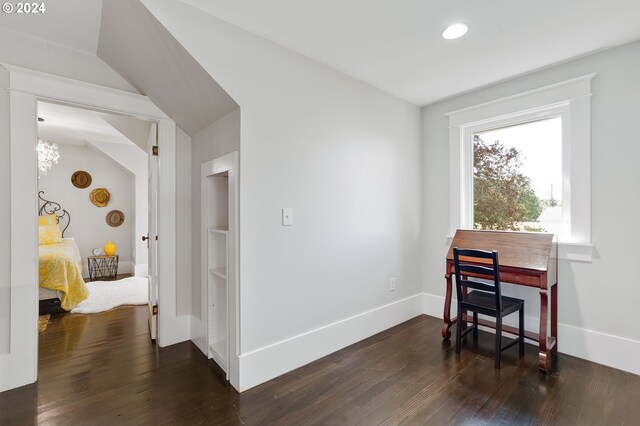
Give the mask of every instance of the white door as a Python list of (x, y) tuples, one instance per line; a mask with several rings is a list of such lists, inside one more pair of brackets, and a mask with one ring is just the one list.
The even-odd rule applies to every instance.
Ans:
[(149, 310), (148, 317), (151, 338), (154, 342), (157, 337), (158, 311), (158, 305), (157, 301), (158, 293), (158, 237), (157, 233), (158, 193), (158, 156), (157, 133), (157, 123), (152, 123), (149, 135), (148, 142), (149, 171), (148, 176), (148, 198), (149, 206), (148, 211), (149, 219), (148, 221), (149, 231), (147, 236), (143, 237), (147, 241), (149, 253), (148, 254), (148, 281), (149, 293), (148, 306)]

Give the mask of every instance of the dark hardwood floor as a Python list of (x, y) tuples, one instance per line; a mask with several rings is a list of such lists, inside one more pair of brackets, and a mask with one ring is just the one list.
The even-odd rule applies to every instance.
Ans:
[(192, 343), (183, 343), (159, 350), (148, 340), (145, 307), (123, 307), (102, 314), (88, 315), (55, 315), (47, 330), (40, 334), (39, 383), (0, 394), (0, 425), (50, 424), (54, 425), (175, 424), (280, 424), (284, 425), (339, 424), (369, 425), (384, 424), (555, 424), (559, 425), (640, 424), (640, 377), (564, 355), (556, 357), (549, 375), (538, 374), (536, 348), (528, 344), (524, 360), (517, 359), (517, 348), (504, 352), (501, 371), (493, 368), (493, 338), (481, 332), (479, 346), (464, 344), (461, 356), (456, 356), (452, 344), (440, 338), (441, 321), (425, 316), (414, 319), (241, 394), (228, 387), (218, 376), (213, 366)]

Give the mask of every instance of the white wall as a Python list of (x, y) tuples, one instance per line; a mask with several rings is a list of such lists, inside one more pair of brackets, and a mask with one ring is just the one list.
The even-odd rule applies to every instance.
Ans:
[[(191, 183), (191, 190), (192, 204), (191, 213), (192, 253), (201, 253), (201, 165), (204, 163), (232, 152), (240, 150), (240, 125), (241, 113), (239, 107), (198, 133), (192, 138)], [(206, 289), (201, 284), (200, 279), (201, 255), (196, 255), (191, 258), (192, 284), (192, 304), (191, 309), (193, 318), (191, 324), (191, 338), (199, 346), (202, 351), (206, 353), (206, 326), (201, 322), (203, 306), (206, 302)]]
[(148, 248), (146, 242), (142, 241), (142, 236), (148, 234), (148, 156), (146, 151), (133, 144), (121, 144), (91, 141), (87, 141), (95, 150), (99, 151), (129, 172), (132, 176), (134, 189), (131, 214), (129, 218), (129, 223), (134, 223), (132, 232), (129, 238), (133, 248), (131, 261), (134, 267), (130, 272), (139, 276), (147, 276), (148, 270)]
[[(0, 355), (8, 352), (10, 340), (10, 319), (11, 315), (10, 304), (11, 288), (10, 269), (11, 259), (10, 255), (11, 245), (11, 225), (10, 220), (0, 221), (0, 276)], [(0, 217), (7, 218), (11, 216), (10, 207), (11, 203), (10, 180), (10, 155), (9, 98), (9, 91), (0, 89), (0, 144)], [(0, 87), (4, 88), (9, 86), (9, 73), (4, 67), (0, 67)]]
[[(597, 71), (592, 83), (592, 138), (591, 145), (592, 229), (595, 257), (590, 263), (559, 261), (559, 351), (639, 373), (640, 329), (630, 320), (640, 298), (640, 288), (632, 279), (628, 269), (637, 263), (638, 249), (636, 242), (638, 233), (636, 225), (640, 208), (640, 166), (640, 141), (636, 125), (640, 95), (640, 41), (622, 47), (595, 54), (435, 104), (423, 109), (423, 163), (424, 183), (422, 195), (423, 203), (423, 267), (425, 292), (436, 297), (427, 297), (427, 313), (442, 316), (441, 299), (444, 295), (444, 260), (446, 253), (445, 238), (449, 230), (449, 134), (447, 112), (529, 90)], [(539, 304), (534, 291), (519, 288), (510, 292), (527, 298), (528, 328), (535, 329)]]
[(91, 54), (62, 45), (2, 28), (0, 28), (0, 63), (6, 63), (48, 73), (136, 93), (136, 89), (96, 56)]
[[(240, 211), (241, 389), (250, 387), (420, 313), (423, 305), (413, 303), (423, 290), (420, 274), (420, 195), (421, 182), (420, 109), (268, 41), (181, 4), (162, 0), (149, 0), (143, 2), (191, 54), (221, 84), (241, 107)], [(293, 207), (294, 227), (281, 227), (281, 208)], [(389, 279), (396, 276), (398, 290), (389, 292)], [(364, 317), (374, 320), (358, 322)]]
[[(83, 276), (88, 276), (87, 259), (94, 247), (102, 248), (107, 241), (112, 240), (117, 246), (117, 252), (120, 256), (119, 263), (119, 273), (130, 273), (133, 255), (132, 238), (134, 228), (133, 211), (134, 190), (132, 174), (119, 166), (112, 160), (87, 146), (82, 146), (65, 144), (60, 141), (51, 141), (59, 143), (60, 160), (47, 174), (39, 179), (39, 190), (45, 191), (44, 198), (60, 203), (71, 215), (71, 222), (64, 237), (75, 237), (83, 259)], [(107, 188), (112, 196), (107, 207), (97, 207), (90, 202), (89, 195), (92, 190), (101, 187)], [(88, 188), (80, 189), (71, 184), (71, 175), (78, 170), (85, 170), (92, 175), (92, 184)], [(111, 227), (106, 222), (106, 213), (115, 209), (122, 211), (126, 217), (124, 223), (118, 227)]]
[(176, 265), (177, 277), (176, 311), (178, 315), (190, 316), (192, 307), (192, 270), (191, 257), (199, 257), (199, 247), (195, 250), (196, 256), (192, 256), (192, 225), (191, 221), (192, 195), (191, 189), (192, 183), (192, 144), (191, 139), (181, 128), (177, 127), (176, 166), (176, 173), (177, 177), (176, 184), (176, 209), (177, 245), (176, 249), (177, 255), (177, 261)]

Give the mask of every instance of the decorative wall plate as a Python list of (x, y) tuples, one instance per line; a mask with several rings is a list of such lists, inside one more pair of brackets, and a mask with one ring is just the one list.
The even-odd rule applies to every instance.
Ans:
[(110, 199), (110, 195), (109, 191), (105, 188), (95, 188), (90, 194), (90, 199), (92, 203), (98, 207), (105, 207), (108, 203)]
[(72, 184), (76, 187), (82, 189), (86, 188), (90, 186), (92, 182), (92, 177), (88, 172), (80, 170), (72, 174), (71, 180)]
[(116, 227), (120, 226), (124, 221), (125, 220), (125, 216), (124, 215), (121, 211), (117, 210), (111, 210), (106, 216), (106, 221), (109, 226)]

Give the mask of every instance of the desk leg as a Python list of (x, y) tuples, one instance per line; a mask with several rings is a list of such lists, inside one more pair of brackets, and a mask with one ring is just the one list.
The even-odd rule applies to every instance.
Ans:
[(541, 288), (539, 293), (540, 295), (540, 313), (539, 336), (539, 353), (538, 364), (539, 370), (546, 373), (548, 366), (547, 334), (548, 308), (548, 300), (547, 289)]
[(444, 278), (446, 278), (446, 291), (443, 316), (444, 321), (441, 334), (442, 334), (443, 339), (448, 340), (451, 335), (450, 329), (454, 323), (451, 319), (450, 311), (451, 309), (452, 287), (452, 278), (450, 274)]
[(555, 339), (555, 343), (551, 351), (552, 354), (557, 354), (558, 346), (557, 319), (558, 321), (557, 314), (557, 310), (558, 286), (556, 282), (551, 288), (551, 336)]

